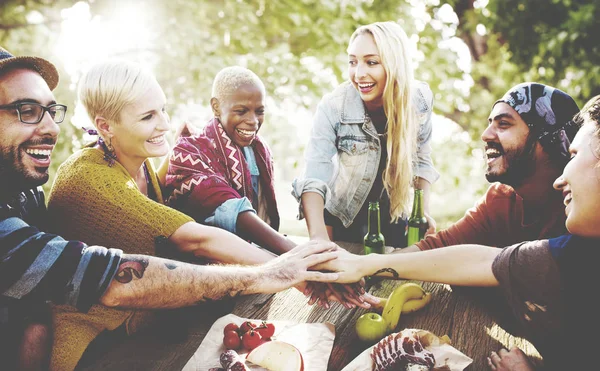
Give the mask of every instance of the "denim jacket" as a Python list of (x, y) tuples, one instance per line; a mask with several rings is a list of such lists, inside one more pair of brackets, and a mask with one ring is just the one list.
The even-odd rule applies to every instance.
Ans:
[[(333, 215), (339, 218), (346, 227), (350, 225), (364, 203), (376, 178), (381, 154), (381, 144), (375, 128), (366, 112), (363, 102), (358, 92), (348, 80), (339, 86), (332, 92), (323, 97), (317, 108), (309, 141), (304, 154), (306, 166), (303, 176), (294, 180), (292, 186), (292, 193), (300, 203), (301, 194), (308, 192), (317, 192), (324, 198), (326, 209)], [(414, 175), (433, 183), (440, 177), (431, 160), (431, 146), (432, 126), (431, 119), (433, 104), (433, 94), (426, 83), (415, 80), (413, 102), (417, 109), (420, 125), (415, 163)], [(300, 205), (299, 219), (304, 217)]]

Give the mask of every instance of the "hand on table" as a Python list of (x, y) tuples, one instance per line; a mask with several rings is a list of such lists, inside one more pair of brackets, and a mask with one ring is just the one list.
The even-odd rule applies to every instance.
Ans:
[(486, 359), (491, 370), (496, 371), (533, 371), (534, 369), (526, 355), (517, 347), (513, 347), (509, 352), (504, 347), (497, 352), (492, 351), (490, 356)]
[(352, 308), (356, 306), (367, 309), (371, 308), (371, 306), (379, 304), (380, 299), (365, 291), (365, 280), (361, 278), (361, 280), (355, 283), (346, 284), (332, 283), (325, 283), (329, 286), (332, 293), (338, 300), (348, 308)]
[(336, 257), (334, 249), (337, 246), (331, 242), (319, 241), (309, 241), (298, 246), (261, 266), (260, 293), (275, 293), (297, 285), (304, 281), (330, 282), (337, 281), (338, 273), (313, 271), (310, 267), (324, 263)]
[(364, 279), (359, 282), (351, 284), (317, 283), (314, 282), (308, 283), (304, 293), (306, 296), (310, 296), (309, 305), (316, 304), (329, 309), (329, 301), (337, 301), (349, 309), (358, 306), (362, 308), (369, 309), (373, 305), (379, 304), (379, 299), (366, 292), (364, 288)]
[(364, 264), (363, 260), (365, 256), (353, 254), (339, 247), (337, 247), (334, 251), (330, 252), (336, 257), (318, 265), (313, 266), (312, 269), (322, 271), (337, 272), (339, 276), (335, 283), (356, 283), (363, 279), (367, 274), (364, 273), (361, 268), (364, 268)]

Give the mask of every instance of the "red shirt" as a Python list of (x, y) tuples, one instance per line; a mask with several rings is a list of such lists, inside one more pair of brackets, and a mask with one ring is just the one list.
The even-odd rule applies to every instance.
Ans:
[(542, 166), (533, 177), (533, 181), (524, 184), (516, 189), (506, 184), (494, 183), (489, 187), (486, 193), (473, 208), (469, 209), (461, 219), (448, 228), (432, 235), (428, 235), (425, 239), (416, 244), (421, 250), (425, 250), (460, 244), (480, 244), (489, 246), (504, 247), (520, 242), (551, 238), (566, 234), (564, 205), (561, 193), (552, 188), (552, 184), (558, 175), (556, 170), (549, 166)]

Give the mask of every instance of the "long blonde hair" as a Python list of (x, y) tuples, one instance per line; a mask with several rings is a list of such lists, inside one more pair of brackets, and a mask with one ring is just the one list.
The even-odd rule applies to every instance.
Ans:
[(359, 35), (366, 34), (372, 35), (382, 61), (383, 66), (386, 73), (386, 81), (383, 96), (383, 106), (387, 121), (387, 151), (388, 155), (386, 167), (383, 176), (383, 183), (390, 199), (390, 214), (392, 222), (403, 216), (408, 210), (413, 182), (414, 158), (417, 146), (417, 136), (419, 124), (413, 100), (413, 71), (410, 58), (408, 37), (402, 28), (396, 22), (378, 22), (359, 27), (351, 36), (350, 43)]

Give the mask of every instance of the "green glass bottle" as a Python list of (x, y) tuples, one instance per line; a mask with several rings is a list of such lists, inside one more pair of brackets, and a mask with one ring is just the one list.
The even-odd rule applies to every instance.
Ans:
[(411, 246), (418, 242), (425, 237), (426, 232), (429, 227), (428, 222), (424, 215), (423, 200), (423, 190), (415, 188), (414, 193), (414, 197), (413, 206), (412, 210), (411, 215), (408, 221), (407, 238), (407, 246)]
[(368, 231), (364, 238), (364, 249), (365, 255), (372, 253), (385, 254), (385, 240), (380, 228), (380, 212), (378, 200), (374, 202), (369, 202), (368, 215)]

